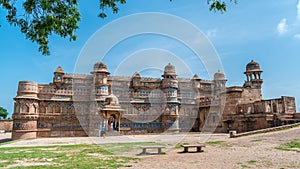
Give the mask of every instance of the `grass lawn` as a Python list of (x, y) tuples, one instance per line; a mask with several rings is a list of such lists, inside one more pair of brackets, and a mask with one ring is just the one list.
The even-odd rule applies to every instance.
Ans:
[(286, 151), (300, 151), (300, 140), (299, 139), (292, 141), (281, 145), (278, 147), (276, 147), (276, 149)]
[[(102, 148), (106, 150), (115, 154), (121, 154), (125, 152), (129, 152), (140, 151), (141, 153), (141, 149), (140, 146), (168, 146), (168, 145), (163, 143), (145, 142), (138, 142), (134, 143), (114, 143), (104, 144), (98, 145)], [(157, 153), (157, 150), (156, 151)]]
[(226, 142), (224, 141), (212, 141), (210, 142), (206, 142), (207, 145), (220, 145)]
[(139, 146), (144, 145), (151, 145), (155, 143), (127, 143), (125, 144), (115, 144), (93, 145), (88, 145), (84, 144), (78, 145), (53, 146), (35, 147), (27, 147), (5, 148), (0, 148), (0, 167), (19, 168), (74, 168), (108, 168), (112, 169), (121, 167), (125, 165), (131, 161), (137, 161), (137, 158), (133, 158), (121, 156), (117, 156), (112, 153), (109, 149), (114, 150), (117, 152), (121, 152), (132, 151), (139, 148)]
[(254, 140), (250, 140), (250, 142), (260, 142), (264, 140), (265, 139), (258, 139)]

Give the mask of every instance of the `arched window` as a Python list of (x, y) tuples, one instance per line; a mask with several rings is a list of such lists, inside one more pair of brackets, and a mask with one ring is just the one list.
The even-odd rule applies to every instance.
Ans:
[(28, 107), (25, 103), (22, 107), (22, 112), (28, 113), (29, 111), (29, 105)]
[(58, 106), (56, 107), (55, 108), (55, 113), (60, 113), (60, 107)]
[(47, 113), (53, 113), (53, 107), (52, 106), (48, 106)]
[(46, 113), (46, 110), (44, 106), (41, 106), (39, 112), (42, 113)]
[(17, 103), (15, 103), (15, 113), (20, 113), (20, 105)]

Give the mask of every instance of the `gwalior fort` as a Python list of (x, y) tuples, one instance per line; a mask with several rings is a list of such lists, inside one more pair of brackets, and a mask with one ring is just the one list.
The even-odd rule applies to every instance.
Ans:
[(226, 86), (226, 76), (220, 71), (216, 71), (212, 80), (205, 80), (195, 74), (191, 79), (177, 77), (175, 66), (169, 63), (164, 68), (164, 72), (161, 77), (153, 78), (141, 77), (137, 71), (130, 77), (124, 77), (110, 76), (109, 68), (102, 62), (96, 63), (89, 74), (68, 74), (59, 66), (54, 72), (53, 81), (48, 84), (40, 84), (29, 81), (19, 81), (17, 94), (14, 99), (13, 126), (12, 139), (48, 137), (65, 137), (94, 136), (126, 134), (140, 134), (170, 132), (195, 132), (212, 131), (218, 133), (226, 133), (233, 131), (239, 133), (273, 127), (300, 122), (300, 115), (296, 113), (295, 97), (281, 96), (277, 98), (265, 100), (262, 95), (263, 72), (258, 62), (252, 61), (246, 65), (244, 72), (246, 82), (241, 86)]

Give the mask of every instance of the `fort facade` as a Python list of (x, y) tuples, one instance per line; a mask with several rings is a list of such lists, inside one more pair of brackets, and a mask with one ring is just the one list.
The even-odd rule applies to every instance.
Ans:
[(124, 133), (125, 134), (194, 131), (228, 132), (232, 130), (243, 132), (300, 122), (300, 117), (296, 112), (295, 98), (284, 96), (274, 99), (264, 100), (262, 96), (262, 70), (257, 62), (252, 61), (246, 65), (244, 86), (226, 86), (227, 79), (221, 71), (215, 72), (213, 80), (203, 80), (197, 74), (190, 79), (177, 77), (175, 67), (170, 64), (166, 65), (161, 78), (149, 78), (143, 77), (137, 72), (130, 77), (123, 77), (111, 76), (106, 65), (101, 62), (95, 64), (91, 73), (86, 75), (70, 74), (65, 73), (61, 67), (57, 68), (54, 73), (53, 81), (48, 84), (39, 84), (35, 82), (20, 81), (15, 101), (13, 119), (12, 139), (47, 137), (76, 136), (101, 136), (104, 132), (108, 134)]

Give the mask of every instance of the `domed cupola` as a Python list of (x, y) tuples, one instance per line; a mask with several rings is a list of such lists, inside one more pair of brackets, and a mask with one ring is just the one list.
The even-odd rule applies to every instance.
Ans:
[(176, 76), (175, 66), (170, 63), (167, 63), (169, 64), (165, 66), (164, 71), (164, 75), (169, 75), (177, 77)]
[(105, 73), (109, 74), (107, 67), (107, 65), (106, 65), (102, 62), (97, 62), (94, 66), (94, 73)]
[(215, 89), (224, 88), (226, 88), (226, 82), (227, 80), (224, 73), (219, 70), (218, 69), (218, 73), (217, 71), (214, 75), (214, 83)]
[(201, 80), (201, 78), (196, 74), (195, 74), (192, 79), (193, 80)]
[(58, 66), (54, 73), (59, 73), (64, 74), (64, 72), (61, 66)]
[(261, 78), (261, 75), (263, 71), (261, 69), (259, 63), (256, 62), (252, 60), (252, 61), (247, 64), (246, 67), (246, 72), (243, 73), (246, 75), (247, 80), (245, 82), (244, 87), (255, 88), (261, 88), (261, 83), (262, 85), (263, 81)]
[(192, 85), (195, 90), (198, 90), (200, 87), (200, 83), (201, 79), (196, 73), (191, 80), (192, 81)]
[(165, 66), (164, 70), (164, 74), (162, 76), (163, 78), (162, 83), (162, 87), (165, 88), (178, 88), (178, 81), (176, 77), (177, 76), (176, 73), (175, 66), (170, 63), (167, 63), (169, 64)]
[(214, 74), (214, 80), (226, 80), (225, 75), (224, 73), (219, 70), (217, 70), (219, 71)]
[(61, 66), (57, 67), (57, 68), (54, 72), (54, 76), (53, 80), (54, 84), (56, 84), (57, 87), (60, 87), (64, 82), (64, 81), (63, 77), (65, 73), (64, 72)]
[(137, 72), (135, 72), (131, 79), (131, 87), (135, 89), (138, 89), (140, 87), (141, 77), (139, 73)]
[(259, 63), (256, 62), (252, 60), (251, 62), (247, 64), (246, 68), (246, 72), (255, 71), (261, 71)]
[(110, 74), (108, 70), (107, 65), (106, 65), (102, 62), (96, 62), (98, 63), (94, 64), (94, 68), (93, 72), (90, 73), (94, 75), (94, 82), (93, 82), (95, 86), (95, 90), (97, 91), (97, 94), (102, 95), (108, 95), (109, 93), (109, 89), (108, 78), (109, 74)]
[(164, 69), (164, 73), (162, 76), (163, 78), (161, 82), (163, 92), (165, 93), (168, 103), (173, 103), (178, 104), (178, 81), (176, 77), (177, 76), (176, 73), (175, 66), (174, 66), (170, 63), (167, 64)]

